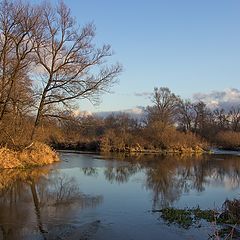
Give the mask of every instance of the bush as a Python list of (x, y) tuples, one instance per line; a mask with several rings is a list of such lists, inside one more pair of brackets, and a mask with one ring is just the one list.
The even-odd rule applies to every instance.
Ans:
[(0, 168), (4, 169), (17, 168), (24, 168), (28, 167), (39, 166), (49, 164), (54, 162), (59, 161), (59, 159), (57, 153), (51, 149), (48, 145), (42, 143), (36, 142), (35, 141), (32, 145), (20, 151), (17, 151), (9, 149), (5, 147), (0, 148)]
[(185, 152), (189, 151), (194, 152), (199, 151), (206, 147), (206, 143), (205, 143), (198, 137), (194, 134), (190, 132), (186, 132), (188, 133), (178, 131), (174, 126), (170, 125), (164, 125), (160, 122), (155, 122), (148, 126), (145, 130), (145, 137), (146, 135), (149, 143), (150, 144), (152, 144), (155, 148), (164, 149), (168, 151)]
[(216, 144), (220, 147), (224, 149), (236, 149), (240, 148), (240, 132), (226, 131), (221, 131), (223, 132), (219, 132), (216, 136)]

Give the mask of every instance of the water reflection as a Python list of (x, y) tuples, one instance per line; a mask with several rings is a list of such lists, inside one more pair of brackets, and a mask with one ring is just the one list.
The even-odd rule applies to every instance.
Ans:
[[(127, 183), (132, 176), (141, 171), (145, 173), (145, 177), (143, 180), (143, 184), (147, 190), (152, 191), (152, 208), (159, 208), (173, 205), (184, 193), (187, 193), (191, 190), (199, 192), (203, 192), (207, 186), (211, 185), (220, 186), (220, 185), (232, 189), (240, 187), (240, 156), (212, 155), (190, 156), (170, 156), (148, 155), (144, 155), (138, 156), (138, 159), (129, 157), (119, 157), (119, 154), (117, 157), (121, 163), (123, 159), (128, 161), (123, 165), (106, 167), (104, 171), (105, 179), (112, 183), (116, 182), (120, 184)], [(94, 175), (98, 174), (98, 168), (91, 168), (92, 169), (85, 172), (90, 176), (92, 172)]]
[(141, 169), (141, 166), (138, 164), (129, 164), (125, 166), (115, 167), (109, 167), (105, 169), (104, 173), (105, 177), (109, 182), (113, 183), (115, 182), (120, 183), (124, 183), (128, 182), (130, 177), (136, 173)]
[(203, 192), (208, 185), (228, 185), (229, 188), (235, 188), (240, 186), (239, 172), (240, 168), (240, 158), (232, 156), (233, 157), (217, 156), (208, 156), (188, 157), (181, 159), (174, 157), (164, 157), (153, 166), (145, 168), (147, 177), (146, 184), (146, 188), (153, 190), (153, 208), (171, 205), (179, 199), (183, 193), (186, 193), (192, 190), (199, 192)]
[(81, 169), (86, 176), (92, 176), (97, 177), (98, 175), (98, 170), (96, 168), (92, 167), (86, 167)]
[[(45, 168), (25, 171), (17, 170), (6, 170), (0, 172), (0, 239), (66, 239), (74, 230), (78, 231), (81, 224), (92, 221), (90, 226), (94, 229), (99, 227), (99, 220), (112, 218), (111, 223), (120, 219), (119, 224), (124, 224), (122, 218), (133, 219), (133, 223), (142, 221), (142, 226), (146, 226), (146, 219), (144, 214), (139, 214), (153, 208), (160, 208), (164, 206), (170, 206), (181, 200), (182, 196), (191, 196), (192, 192), (201, 193), (209, 191), (209, 187), (219, 187), (220, 190), (227, 189), (239, 190), (240, 184), (240, 157), (219, 155), (189, 156), (173, 156), (141, 155), (136, 158), (123, 156), (108, 156), (102, 157), (108, 161), (103, 161), (100, 156), (86, 157), (79, 155), (67, 155), (69, 162), (64, 162), (60, 165), (53, 166), (52, 170)], [(103, 197), (104, 193), (107, 200), (103, 201)], [(186, 197), (187, 204), (190, 198)], [(149, 203), (149, 191), (151, 199)], [(98, 191), (99, 195), (93, 193)], [(82, 221), (82, 216), (86, 217)]]
[(48, 219), (55, 219), (55, 225), (65, 222), (68, 215), (73, 215), (71, 208), (74, 212), (74, 208), (81, 209), (88, 207), (95, 207), (101, 203), (103, 199), (102, 196), (87, 196), (80, 192), (79, 186), (74, 177), (66, 175), (58, 171), (56, 171), (49, 175), (49, 170), (45, 168), (25, 171), (15, 170), (6, 170), (1, 172), (0, 177), (0, 239), (21, 239), (22, 234), (26, 240), (28, 231), (31, 236), (33, 232), (40, 233), (42, 239), (49, 239), (47, 236), (51, 231)]

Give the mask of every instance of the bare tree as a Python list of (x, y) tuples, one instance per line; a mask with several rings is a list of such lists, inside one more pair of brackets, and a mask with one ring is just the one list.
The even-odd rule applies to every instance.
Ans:
[(17, 0), (4, 0), (0, 2), (0, 118), (1, 142), (13, 144), (15, 146), (16, 142), (16, 138), (20, 139), (23, 132), (23, 125), (26, 126), (23, 119), (30, 110), (33, 105), (33, 99), (32, 82), (29, 73), (31, 70), (31, 64), (33, 60), (33, 47), (32, 42), (33, 28), (37, 27), (40, 17), (38, 7), (35, 7)]
[(174, 119), (176, 116), (180, 98), (173, 93), (167, 88), (165, 87), (161, 87), (159, 88), (155, 87), (152, 99), (153, 104), (155, 105), (147, 108), (147, 109), (149, 121), (159, 121), (163, 123), (164, 123), (164, 125), (171, 123), (173, 123)]
[[(26, 102), (27, 94), (30, 84), (29, 78), (27, 73), (31, 64), (31, 54), (34, 46), (31, 43), (32, 31), (36, 24), (39, 18), (39, 15), (35, 9), (29, 5), (21, 2), (4, 0), (0, 4), (0, 121), (2, 120), (6, 112), (11, 111), (16, 111), (18, 107)], [(27, 103), (29, 105), (28, 100)]]
[(209, 134), (208, 129), (209, 131), (210, 124), (212, 117), (212, 113), (207, 107), (205, 103), (201, 101), (200, 101), (194, 104), (194, 124), (193, 131), (198, 133), (202, 136), (205, 134)]
[(232, 130), (234, 131), (238, 131), (239, 130), (240, 122), (240, 107), (232, 107), (229, 112), (228, 115), (228, 116)]
[(182, 99), (179, 103), (178, 112), (178, 120), (179, 128), (185, 131), (191, 131), (193, 126), (194, 118), (194, 104), (192, 103), (188, 100), (184, 101)]
[(62, 117), (58, 113), (69, 107), (79, 99), (88, 99), (91, 101), (96, 102), (100, 94), (109, 90), (109, 88), (115, 81), (116, 77), (121, 71), (121, 66), (118, 64), (110, 66), (105, 66), (105, 59), (113, 54), (112, 53), (109, 45), (105, 45), (101, 48), (96, 48), (94, 44), (95, 28), (91, 23), (81, 28), (78, 27), (74, 19), (71, 15), (70, 10), (62, 1), (55, 8), (49, 4), (45, 4), (42, 9), (42, 23), (41, 27), (35, 30), (35, 37), (33, 43), (35, 47), (36, 61), (36, 66), (40, 71), (39, 78), (42, 88), (38, 90), (39, 100), (37, 110), (37, 114), (32, 135), (33, 139), (35, 131), (44, 117)]
[(229, 114), (226, 113), (224, 109), (215, 109), (213, 112), (213, 119), (216, 126), (217, 124), (217, 128), (221, 130), (225, 130), (228, 129), (229, 125)]

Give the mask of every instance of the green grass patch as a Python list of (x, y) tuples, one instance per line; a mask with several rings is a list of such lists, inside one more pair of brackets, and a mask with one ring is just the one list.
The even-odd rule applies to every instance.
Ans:
[(216, 227), (216, 232), (210, 235), (210, 239), (217, 239), (214, 237), (218, 236), (222, 238), (227, 239), (226, 237), (231, 237), (230, 239), (240, 239), (240, 233), (239, 229), (240, 221), (240, 200), (235, 199), (233, 200), (226, 200), (219, 211), (209, 209), (207, 210), (203, 210), (198, 207), (181, 209), (168, 207), (160, 210), (153, 210), (153, 212), (161, 212), (161, 218), (168, 224), (175, 224), (183, 228), (187, 229), (193, 226), (196, 227), (201, 227), (201, 221), (204, 220), (210, 223), (213, 223)]

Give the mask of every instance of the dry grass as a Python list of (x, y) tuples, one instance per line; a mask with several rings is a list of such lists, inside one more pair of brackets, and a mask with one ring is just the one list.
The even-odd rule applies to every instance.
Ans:
[(29, 148), (18, 151), (12, 150), (5, 147), (0, 148), (0, 169), (22, 168), (24, 168), (36, 166), (40, 166), (53, 163), (54, 162), (59, 161), (58, 154), (47, 145), (42, 143), (36, 142), (34, 142)]

